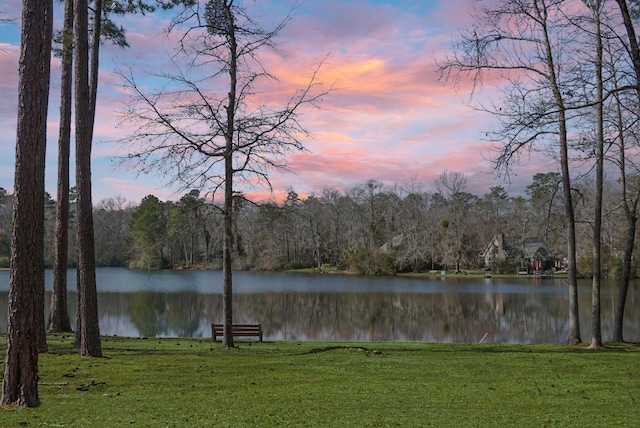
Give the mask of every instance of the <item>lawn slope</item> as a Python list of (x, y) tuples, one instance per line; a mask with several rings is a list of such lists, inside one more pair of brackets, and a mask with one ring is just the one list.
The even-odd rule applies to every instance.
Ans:
[[(439, 426), (633, 426), (640, 423), (640, 345), (611, 345), (600, 351), (554, 345), (476, 345), (392, 342), (354, 343), (282, 341), (260, 343), (239, 340), (239, 348), (227, 351), (207, 339), (165, 339), (103, 338), (103, 358), (81, 358), (71, 350), (73, 336), (56, 335), (48, 337), (50, 352), (40, 356), (40, 407), (34, 409), (0, 408), (0, 426), (61, 426), (70, 427), (159, 426), (164, 427), (205, 426)], [(5, 353), (5, 338), (0, 338), (0, 352)]]

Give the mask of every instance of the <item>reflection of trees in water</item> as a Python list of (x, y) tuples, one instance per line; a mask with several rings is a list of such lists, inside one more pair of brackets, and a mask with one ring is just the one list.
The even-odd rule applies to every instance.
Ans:
[(175, 293), (138, 292), (129, 294), (128, 305), (128, 310), (131, 321), (137, 328), (141, 336), (192, 336), (198, 331), (202, 312), (202, 297), (195, 293), (184, 292)]
[[(354, 340), (381, 340), (452, 341), (478, 341), (487, 333), (490, 341), (519, 341), (524, 338), (535, 342), (537, 332), (532, 329), (534, 324), (544, 320), (546, 325), (565, 315), (559, 312), (549, 312), (546, 307), (528, 308), (529, 312), (523, 311), (526, 297), (517, 295), (506, 297), (498, 295), (490, 299), (483, 299), (476, 295), (436, 294), (354, 294), (308, 293), (288, 294), (238, 295), (236, 313), (252, 314), (253, 321), (262, 322), (267, 337), (283, 339)], [(557, 341), (551, 337), (548, 341)]]
[(128, 301), (128, 310), (131, 321), (137, 328), (141, 336), (150, 336), (152, 337), (164, 334), (168, 331), (168, 323), (166, 318), (167, 306), (167, 296), (163, 294), (147, 292), (140, 292), (138, 293), (130, 293)]
[[(284, 293), (238, 294), (234, 302), (235, 322), (259, 322), (263, 324), (266, 339), (317, 340), (403, 340), (453, 342), (478, 342), (487, 334), (484, 342), (565, 342), (568, 326), (566, 322), (568, 307), (565, 297), (548, 294), (470, 294), (450, 293), (442, 294), (336, 293), (313, 292), (309, 293)], [(206, 295), (190, 292), (168, 293), (141, 292), (137, 293), (99, 293), (100, 326), (102, 334), (153, 336), (210, 336), (209, 323), (222, 320), (222, 300), (220, 295)], [(624, 335), (633, 341), (640, 341), (640, 306), (636, 287), (632, 287), (628, 297)], [(602, 309), (604, 340), (611, 337), (613, 321), (615, 289), (603, 294)], [(590, 294), (585, 292), (580, 295), (581, 318), (586, 326), (590, 317)], [(6, 332), (7, 292), (0, 294), (0, 332)], [(75, 321), (75, 308), (70, 305), (70, 319)], [(75, 293), (69, 293), (69, 302), (75, 302)]]
[[(262, 322), (266, 337), (276, 339), (353, 340), (403, 340), (453, 342), (478, 342), (486, 335), (484, 342), (521, 342), (525, 343), (542, 342), (564, 342), (568, 326), (566, 322), (567, 302), (552, 295), (504, 294), (472, 295), (468, 294), (399, 294), (383, 293), (379, 294), (291, 293), (271, 293), (237, 296), (235, 313), (246, 315), (246, 322)], [(640, 315), (640, 308), (635, 307), (629, 315), (627, 329), (629, 337), (638, 337), (639, 331), (636, 321)], [(602, 311), (605, 319), (613, 319), (612, 305)], [(585, 294), (582, 304), (588, 313), (589, 296)], [(589, 314), (585, 313), (582, 319), (588, 319)]]

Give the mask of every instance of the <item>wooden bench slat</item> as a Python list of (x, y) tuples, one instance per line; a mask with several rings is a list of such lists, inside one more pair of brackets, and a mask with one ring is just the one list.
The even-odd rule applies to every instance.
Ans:
[[(263, 340), (263, 335), (262, 328), (261, 324), (232, 324), (232, 336), (245, 337), (258, 337), (260, 342), (264, 341)], [(211, 324), (212, 332), (212, 340), (217, 341), (218, 336), (222, 337), (224, 328), (222, 324), (215, 323)]]

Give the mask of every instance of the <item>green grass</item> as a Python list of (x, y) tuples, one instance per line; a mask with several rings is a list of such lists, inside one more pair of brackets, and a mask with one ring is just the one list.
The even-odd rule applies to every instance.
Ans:
[[(81, 358), (71, 351), (72, 336), (49, 336), (50, 353), (40, 356), (40, 407), (31, 409), (17, 408), (0, 408), (0, 426), (88, 426), (92, 427), (143, 426), (173, 427), (180, 426), (371, 426), (518, 426), (636, 426), (640, 421), (640, 345), (611, 345), (602, 350), (592, 351), (585, 348), (553, 345), (477, 345), (392, 342), (354, 343), (285, 341), (258, 343), (239, 340), (239, 348), (227, 351), (205, 339), (132, 339), (103, 337), (104, 358)], [(5, 352), (5, 340), (0, 340), (0, 352)]]

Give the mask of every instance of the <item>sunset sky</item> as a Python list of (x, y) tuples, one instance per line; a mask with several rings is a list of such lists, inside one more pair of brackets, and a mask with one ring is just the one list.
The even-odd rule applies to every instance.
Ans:
[[(314, 136), (305, 144), (308, 151), (291, 155), (289, 161), (290, 173), (271, 172), (273, 194), (261, 186), (244, 190), (257, 200), (280, 199), (289, 187), (302, 195), (319, 194), (325, 188), (343, 190), (373, 179), (390, 186), (405, 186), (413, 182), (425, 191), (433, 190), (434, 181), (445, 169), (463, 172), (468, 178), (468, 192), (483, 195), (492, 186), (501, 184), (513, 195), (522, 194), (534, 173), (556, 170), (552, 162), (530, 162), (515, 168), (511, 184), (501, 182), (491, 170), (489, 142), (482, 140), (493, 119), (468, 107), (469, 87), (456, 89), (439, 82), (436, 61), (442, 58), (462, 27), (470, 25), (473, 2), (466, 0), (344, 1), (306, 0), (296, 9), (294, 18), (277, 39), (278, 51), (265, 51), (262, 59), (267, 69), (279, 78), (279, 85), (273, 88), (274, 94), (292, 94), (301, 87), (324, 57), (328, 55), (317, 80), (336, 89), (322, 100), (319, 110), (305, 109), (301, 117), (304, 125)], [(132, 129), (119, 120), (125, 99), (114, 69), (134, 64), (141, 80), (145, 72), (156, 71), (166, 63), (173, 44), (162, 33), (168, 15), (146, 15), (117, 20), (126, 28), (130, 48), (124, 50), (108, 45), (102, 46), (100, 83), (93, 153), (93, 203), (118, 195), (137, 203), (146, 195), (153, 194), (164, 200), (181, 197), (161, 176), (141, 175), (120, 166), (113, 157), (125, 154), (123, 148), (109, 142), (127, 135)], [(13, 191), (19, 45), (19, 24), (0, 23), (0, 187)], [(57, 150), (60, 63), (53, 59), (48, 128), (46, 190), (56, 198)], [(257, 0), (244, 2), (249, 8), (257, 7), (265, 26), (282, 18), (294, 1)], [(21, 1), (5, 0), (0, 7), (3, 18), (20, 17)], [(60, 29), (61, 11), (58, 7), (55, 26)], [(492, 88), (486, 88), (479, 96), (490, 97)]]

